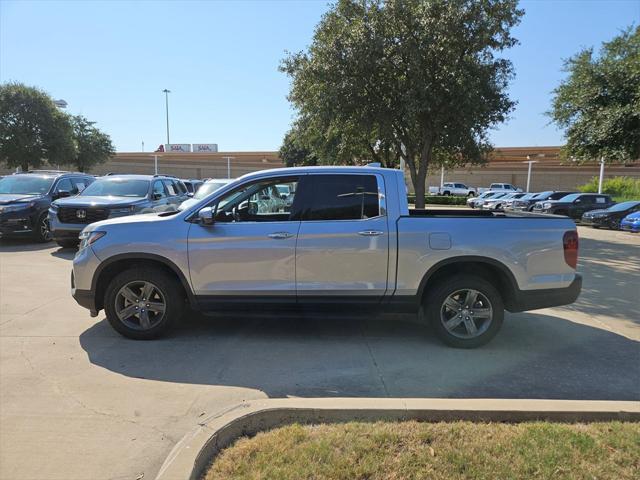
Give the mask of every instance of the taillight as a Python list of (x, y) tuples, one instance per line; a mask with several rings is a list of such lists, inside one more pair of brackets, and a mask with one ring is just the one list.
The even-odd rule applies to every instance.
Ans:
[(578, 256), (579, 240), (577, 231), (573, 230), (564, 233), (563, 240), (563, 245), (565, 262), (570, 266), (576, 270), (578, 260)]

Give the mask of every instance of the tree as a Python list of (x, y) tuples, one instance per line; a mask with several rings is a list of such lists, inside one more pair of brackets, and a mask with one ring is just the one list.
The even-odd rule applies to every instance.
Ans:
[(115, 150), (109, 136), (94, 127), (94, 123), (81, 116), (72, 116), (71, 121), (73, 128), (73, 135), (76, 147), (75, 154), (70, 162), (66, 162), (72, 164), (81, 172), (88, 171), (92, 166), (105, 162), (115, 154)]
[(305, 141), (302, 137), (302, 133), (298, 124), (295, 124), (285, 135), (282, 146), (280, 147), (279, 154), (280, 158), (284, 161), (287, 167), (311, 165), (317, 165), (317, 158)]
[(20, 167), (26, 172), (30, 167), (39, 167), (46, 159), (50, 164), (67, 163), (72, 156), (74, 149), (71, 125), (66, 114), (59, 110), (48, 95), (39, 89), (18, 83), (7, 83), (0, 86), (0, 160), (6, 163), (9, 168)]
[(640, 27), (628, 29), (609, 42), (603, 43), (599, 56), (595, 56), (592, 48), (583, 50), (565, 62), (565, 70), (569, 75), (555, 90), (550, 116), (565, 132), (567, 142), (562, 152), (564, 156), (573, 158), (579, 161), (601, 159), (612, 162), (626, 162), (640, 159)]
[(280, 66), (292, 79), (289, 97), (309, 129), (333, 152), (332, 142), (355, 161), (365, 156), (388, 166), (396, 165), (401, 156), (406, 161), (416, 193), (416, 207), (423, 207), (426, 175), (430, 165), (476, 163), (482, 162), (491, 148), (487, 135), (488, 129), (505, 119), (514, 106), (505, 91), (513, 72), (511, 62), (495, 55), (517, 43), (509, 32), (522, 15), (515, 0), (340, 0), (321, 18), (308, 51), (288, 55)]

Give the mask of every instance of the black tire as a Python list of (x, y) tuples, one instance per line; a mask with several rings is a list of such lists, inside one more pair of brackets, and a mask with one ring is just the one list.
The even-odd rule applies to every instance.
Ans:
[[(147, 340), (157, 338), (167, 333), (175, 322), (182, 316), (185, 306), (185, 296), (182, 286), (179, 281), (160, 268), (148, 267), (140, 267), (126, 270), (115, 276), (106, 288), (104, 303), (107, 320), (116, 331), (125, 337), (137, 340)], [(165, 307), (163, 315), (149, 329), (143, 329), (141, 324), (138, 328), (131, 328), (132, 321), (126, 323), (119, 318), (117, 311), (117, 303), (121, 298), (118, 293), (126, 286), (136, 282), (143, 283), (151, 283), (157, 290), (156, 295), (160, 295)], [(131, 319), (136, 319), (132, 315)]]
[(56, 243), (62, 248), (77, 248), (79, 244), (79, 240), (56, 240)]
[(449, 196), (452, 194), (448, 191), (444, 191), (446, 192), (443, 192), (443, 196)]
[(52, 240), (52, 236), (49, 227), (48, 216), (48, 212), (44, 211), (39, 217), (33, 230), (33, 236), (34, 240), (40, 243), (44, 243), (48, 242)]
[(620, 230), (620, 219), (612, 219), (609, 223), (609, 228), (612, 230)]
[[(427, 295), (424, 301), (424, 307), (426, 318), (433, 327), (440, 339), (449, 346), (468, 349), (478, 347), (486, 344), (495, 336), (502, 326), (504, 315), (504, 305), (501, 295), (493, 285), (483, 278), (468, 274), (458, 274), (440, 282)], [(466, 322), (460, 320), (456, 332), (452, 333), (445, 327), (443, 316), (450, 314), (452, 309), (444, 305), (445, 301), (458, 292), (463, 292), (467, 289), (478, 292), (477, 301), (470, 307), (473, 308), (491, 311), (490, 318), (471, 320), (478, 330), (478, 334), (469, 338), (461, 338), (460, 327), (467, 332)], [(459, 313), (467, 311), (464, 304), (459, 304), (464, 310)], [(447, 320), (451, 322), (455, 314)], [(485, 304), (488, 299), (488, 309)]]
[(477, 196), (475, 194), (475, 192), (470, 192), (472, 191), (468, 192), (467, 197), (473, 197)]

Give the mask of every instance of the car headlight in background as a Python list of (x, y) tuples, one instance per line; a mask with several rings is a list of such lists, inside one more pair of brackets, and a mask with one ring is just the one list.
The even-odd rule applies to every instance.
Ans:
[(545, 203), (541, 206), (546, 209), (551, 208), (552, 204), (550, 203)]
[(85, 248), (91, 245), (101, 238), (107, 234), (103, 231), (89, 231), (91, 232), (82, 231), (79, 236), (80, 241), (79, 250)]
[(34, 206), (36, 202), (26, 202), (24, 203), (20, 203), (12, 205), (10, 205), (0, 206), (0, 213), (7, 213), (19, 211), (28, 209)]
[(109, 216), (111, 217), (128, 215), (132, 214), (135, 210), (135, 206), (131, 205), (133, 206), (119, 208), (115, 208), (110, 210), (110, 212)]

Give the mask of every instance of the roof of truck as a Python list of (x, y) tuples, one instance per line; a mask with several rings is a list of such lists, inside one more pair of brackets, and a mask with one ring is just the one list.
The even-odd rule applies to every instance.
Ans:
[(263, 170), (246, 174), (239, 178), (247, 178), (265, 176), (265, 175), (270, 176), (274, 174), (296, 175), (308, 173), (317, 173), (321, 172), (326, 173), (371, 173), (396, 172), (400, 172), (400, 170), (370, 166), (306, 166), (302, 167), (289, 167), (273, 169)]

